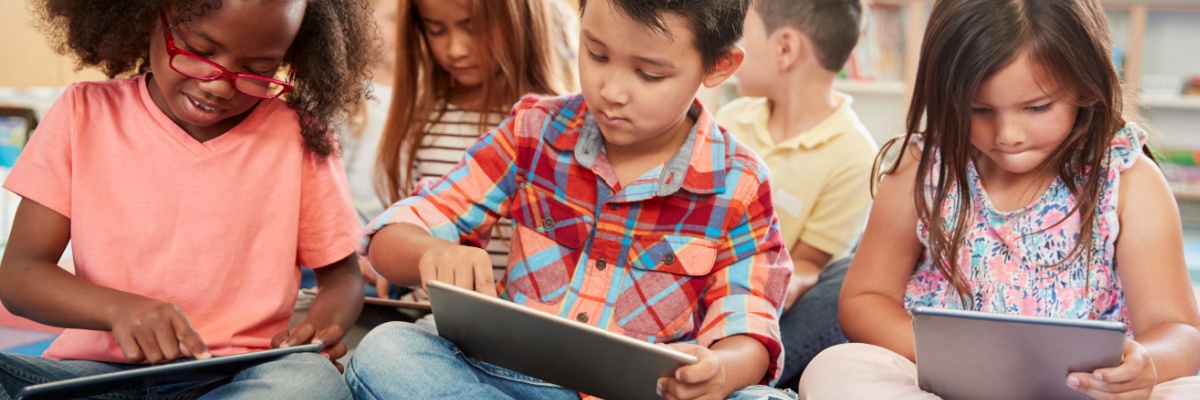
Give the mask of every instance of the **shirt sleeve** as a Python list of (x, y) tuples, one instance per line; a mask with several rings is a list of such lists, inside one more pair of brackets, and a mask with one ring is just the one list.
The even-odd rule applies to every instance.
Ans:
[(512, 114), (495, 129), (485, 135), (468, 148), (462, 160), (440, 179), (418, 186), (413, 195), (394, 204), (368, 225), (364, 236), (359, 245), (359, 254), (366, 256), (372, 236), (389, 224), (408, 223), (421, 227), (434, 236), (451, 242), (481, 247), (484, 239), (490, 237), (491, 228), (500, 217), (507, 216), (516, 185), (516, 167), (519, 123), (532, 108), (537, 98), (530, 97), (523, 100), (514, 107)]
[(784, 359), (779, 323), (779, 315), (793, 268), (781, 236), (771, 200), (769, 184), (764, 170), (758, 178), (746, 176), (739, 179), (734, 197), (736, 204), (732, 204), (725, 226), (728, 234), (718, 245), (718, 256), (703, 300), (706, 310), (697, 343), (707, 347), (724, 338), (741, 334), (751, 337), (762, 343), (769, 353), (770, 365), (760, 384), (773, 385), (782, 372)]
[(20, 155), (10, 174), (4, 183), (4, 187), (26, 199), (34, 201), (66, 217), (71, 218), (72, 174), (72, 144), (75, 128), (75, 117), (86, 115), (77, 109), (78, 85), (71, 85), (63, 93), (46, 114)]
[(867, 157), (861, 162), (857, 161), (846, 164), (832, 175), (819, 190), (810, 214), (805, 221), (798, 240), (835, 257), (841, 256), (853, 246), (861, 234), (871, 205), (870, 180), (873, 158)]
[(350, 197), (348, 185), (340, 156), (332, 155), (323, 158), (311, 151), (305, 149), (305, 155), (303, 159), (297, 253), (299, 263), (305, 267), (318, 268), (333, 264), (354, 252), (362, 231)]

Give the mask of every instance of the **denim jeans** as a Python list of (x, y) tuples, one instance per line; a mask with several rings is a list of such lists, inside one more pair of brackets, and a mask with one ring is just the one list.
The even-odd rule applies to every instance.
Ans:
[[(256, 400), (277, 399), (286, 400), (309, 399), (351, 399), (351, 394), (334, 366), (325, 358), (315, 353), (288, 354), (274, 360), (243, 369), (232, 377), (219, 377), (178, 382), (147, 381), (137, 387), (96, 396), (90, 398), (107, 400), (142, 399), (247, 399)], [(0, 353), (0, 399), (10, 399), (25, 386), (77, 377), (128, 370), (143, 367), (143, 365), (109, 363), (80, 360), (68, 360), (60, 361), (37, 357)]]
[(838, 304), (840, 291), (852, 257), (847, 256), (825, 267), (819, 275), (817, 283), (811, 288), (781, 317), (780, 325), (785, 354), (784, 370), (776, 386), (782, 388), (795, 389), (802, 373), (807, 366), (818, 353), (831, 346), (847, 342), (840, 328), (838, 317)]
[[(579, 399), (577, 392), (468, 357), (449, 341), (412, 324), (396, 322), (382, 325), (371, 331), (359, 345), (346, 370), (345, 378), (357, 399), (441, 398), (484, 399)], [(795, 393), (781, 391), (763, 386), (753, 386), (734, 393), (730, 398), (739, 400), (760, 399), (794, 400)]]

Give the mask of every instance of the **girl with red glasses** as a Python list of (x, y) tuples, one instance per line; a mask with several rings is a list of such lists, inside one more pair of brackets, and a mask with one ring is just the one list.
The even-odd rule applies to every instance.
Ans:
[[(202, 358), (317, 342), (325, 344), (323, 352), (295, 354), (243, 369), (234, 376), (138, 388), (120, 393), (123, 397), (300, 398), (350, 398), (336, 361), (348, 351), (340, 339), (361, 310), (362, 282), (354, 252), (361, 235), (329, 126), (364, 96), (373, 27), (365, 1), (247, 0), (90, 2), (66, 0), (38, 0), (34, 4), (48, 34), (83, 66), (99, 68), (115, 80), (72, 84), (45, 117), (4, 186), (23, 197), (0, 268), (0, 299), (12, 313), (66, 330), (40, 358), (0, 354), (0, 399), (14, 394), (26, 385), (127, 369), (180, 359)], [(305, 319), (289, 328), (302, 266), (315, 268), (321, 290)], [(55, 266), (70, 240), (76, 265), (73, 275)]]

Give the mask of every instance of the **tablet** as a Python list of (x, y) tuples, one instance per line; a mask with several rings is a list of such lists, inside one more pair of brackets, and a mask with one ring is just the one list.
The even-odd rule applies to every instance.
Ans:
[[(426, 302), (422, 302), (399, 300), (369, 296), (364, 296), (364, 304), (401, 308), (430, 311), (432, 306)], [(301, 289), (301, 292), (310, 295), (316, 295), (317, 291), (316, 289)]]
[(1116, 366), (1121, 360), (1127, 326), (1118, 322), (1008, 315), (983, 312), (917, 307), (912, 310), (919, 388), (949, 400), (960, 399), (1084, 399), (1091, 398), (1065, 385), (1069, 372), (1090, 372), (1095, 369)]
[(189, 360), (110, 373), (87, 376), (27, 386), (15, 395), (15, 400), (52, 399), (60, 399), (89, 396), (112, 392), (142, 385), (149, 380), (153, 380), (157, 384), (162, 384), (216, 377), (231, 376), (248, 366), (268, 361), (286, 354), (305, 352), (318, 352), (324, 347), (320, 343), (273, 349), (227, 356), (214, 357), (206, 360)]
[(428, 281), (427, 286), (433, 306), (438, 334), (452, 342), (470, 357), (597, 397), (615, 399), (662, 399), (656, 393), (657, 378), (673, 375), (679, 367), (696, 363), (694, 356), (664, 346), (652, 344), (571, 320), (437, 281)]

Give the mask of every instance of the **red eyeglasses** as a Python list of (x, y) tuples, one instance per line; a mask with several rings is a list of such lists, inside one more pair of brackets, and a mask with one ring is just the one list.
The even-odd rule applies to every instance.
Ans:
[(167, 51), (170, 58), (169, 63), (170, 67), (177, 72), (188, 77), (205, 81), (210, 81), (224, 78), (232, 80), (235, 89), (244, 94), (255, 97), (266, 99), (276, 98), (292, 89), (295, 73), (295, 65), (291, 65), (287, 73), (286, 82), (265, 76), (241, 72), (232, 72), (212, 61), (176, 46), (171, 35), (165, 10), (160, 15)]

